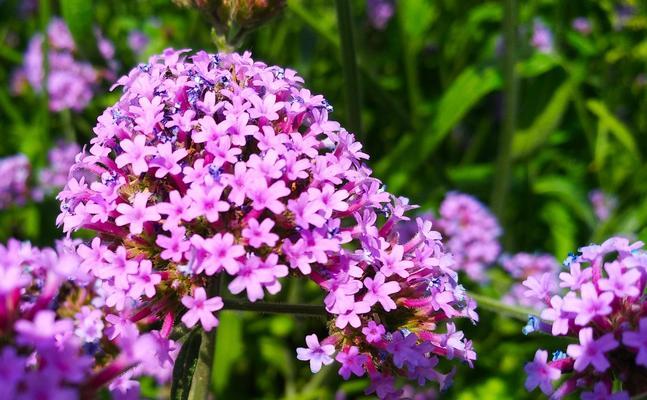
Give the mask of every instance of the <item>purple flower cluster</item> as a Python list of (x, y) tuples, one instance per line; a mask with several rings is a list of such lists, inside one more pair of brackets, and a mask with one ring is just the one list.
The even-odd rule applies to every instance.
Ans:
[[(45, 72), (43, 64), (43, 44), (44, 38), (42, 34), (37, 34), (31, 39), (24, 57), (24, 66), (16, 72), (14, 85), (20, 91), (20, 82), (24, 80), (36, 91), (41, 92), (44, 86), (49, 98), (49, 106), (52, 111), (60, 111), (66, 109), (79, 111), (85, 108), (92, 98), (94, 90), (101, 78), (102, 71), (94, 67), (89, 63), (77, 60), (75, 43), (65, 23), (60, 18), (55, 18), (50, 23), (47, 30), (48, 52), (48, 69), (47, 81), (45, 82)], [(110, 43), (103, 39), (99, 41), (103, 51), (109, 51)]]
[(588, 36), (592, 31), (592, 27), (591, 23), (589, 19), (585, 17), (576, 17), (572, 22), (572, 27), (578, 32), (586, 36)]
[[(533, 254), (521, 252), (513, 255), (504, 255), (500, 258), (500, 262), (504, 270), (508, 272), (516, 281), (502, 299), (504, 303), (526, 307), (541, 310), (544, 306), (543, 300), (535, 297), (525, 295), (528, 288), (521, 283), (531, 277), (539, 282), (546, 273), (546, 278), (552, 282), (556, 281), (560, 269), (560, 265), (552, 255), (546, 254)], [(551, 293), (556, 292), (556, 286)]]
[(61, 141), (48, 151), (48, 166), (40, 171), (38, 180), (39, 182), (39, 190), (44, 194), (51, 194), (56, 193), (62, 189), (66, 185), (70, 168), (75, 162), (75, 158), (81, 149), (77, 143)]
[(28, 180), (31, 172), (31, 167), (29, 161), (26, 156), (21, 154), (0, 159), (0, 175), (3, 179), (0, 179), (0, 210), (10, 207), (10, 206), (23, 204), (30, 196), (30, 192), (28, 184)]
[(370, 24), (376, 29), (383, 30), (386, 26), (393, 16), (395, 12), (395, 0), (367, 0), (367, 13)]
[(289, 274), (311, 278), (327, 292), (325, 307), (334, 317), (330, 337), (320, 343), (315, 335), (307, 336), (308, 349), (299, 349), (298, 358), (310, 361), (313, 372), (336, 359), (342, 364), (340, 374), (345, 377), (369, 373), (378, 397), (394, 397), (394, 377), (400, 374), (420, 382), (435, 380), (447, 384), (448, 378), (434, 369), (439, 356), (471, 361), (476, 358), (470, 344), (452, 322), (455, 317), (468, 317), (476, 321), (475, 302), (466, 298), (451, 267), (453, 263), (430, 224), (419, 220), (420, 230), (409, 242), (399, 243), (393, 225), (407, 219), (408, 201), (389, 194), (362, 161), (368, 157), (353, 136), (327, 117), (332, 108), (324, 99), (302, 87), (303, 80), (292, 70), (253, 61), (248, 54), (208, 54), (202, 51), (187, 58), (184, 51), (168, 50), (136, 68), (117, 82), (124, 90), (120, 100), (99, 117), (89, 154), (81, 154), (72, 169), (67, 187), (60, 193), (61, 211), (58, 221), (68, 233), (80, 228), (91, 229), (100, 234), (79, 253), (90, 275), (101, 281), (107, 304), (117, 315), (130, 314), (164, 321), (163, 333), (169, 331), (177, 317), (189, 328), (199, 325), (207, 331), (219, 325), (214, 313), (223, 308), (223, 300), (210, 289), (220, 278), (232, 294), (243, 294), (252, 302), (281, 291), (281, 279)]
[[(628, 399), (630, 395), (644, 393), (647, 389), (645, 378), (647, 374), (647, 308), (644, 295), (647, 278), (647, 253), (643, 252), (641, 242), (631, 243), (626, 238), (614, 237), (599, 245), (591, 245), (581, 248), (578, 255), (569, 257), (565, 263), (570, 271), (559, 274), (560, 286), (566, 290), (566, 294), (549, 296), (543, 283), (534, 285), (527, 294), (544, 301), (546, 307), (541, 314), (542, 321), (535, 320), (535, 328), (556, 336), (570, 336), (577, 342), (567, 346), (566, 352), (556, 351), (550, 362), (546, 350), (538, 350), (533, 361), (525, 366), (527, 374), (526, 389), (531, 390), (538, 387), (546, 394), (552, 394), (551, 398), (560, 399), (575, 392), (581, 392), (581, 399)], [(563, 379), (560, 386), (553, 392), (553, 382)], [(622, 382), (622, 390), (615, 389), (614, 380)]]
[(617, 206), (617, 199), (611, 195), (604, 193), (601, 189), (597, 189), (590, 192), (588, 197), (594, 211), (594, 213), (598, 220), (603, 222), (609, 219), (611, 215)]
[[(26, 242), (21, 242), (11, 239), (6, 246), (0, 244), (0, 340), (0, 398), (32, 399), (37, 398), (73, 399), (83, 396), (90, 396), (105, 383), (125, 372), (127, 376), (151, 374), (166, 380), (171, 362), (166, 366), (150, 355), (161, 354), (161, 349), (168, 348), (173, 344), (154, 333), (140, 333), (133, 323), (113, 323), (108, 315), (106, 319), (99, 307), (103, 302), (100, 293), (95, 291), (76, 252), (76, 243), (70, 240), (58, 242), (56, 248), (37, 249)], [(117, 387), (112, 387), (114, 393), (118, 399), (122, 391)], [(133, 380), (133, 389), (138, 385)]]
[(472, 196), (456, 192), (449, 192), (441, 204), (439, 211), (439, 217), (436, 223), (437, 228), (447, 240), (447, 247), (455, 258), (455, 266), (466, 273), (470, 279), (481, 282), (486, 281), (487, 277), (485, 273), (486, 269), (495, 262), (501, 250), (500, 244), (498, 240), (502, 232), (497, 220), (487, 207)]
[(531, 40), (531, 45), (541, 53), (551, 53), (554, 51), (553, 34), (549, 28), (540, 20), (536, 19), (533, 24), (533, 30)]

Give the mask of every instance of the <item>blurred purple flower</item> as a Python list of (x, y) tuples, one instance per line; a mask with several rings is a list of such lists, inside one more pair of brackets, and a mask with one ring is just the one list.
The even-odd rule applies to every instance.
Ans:
[(383, 30), (393, 16), (395, 12), (395, 0), (367, 0), (367, 12), (370, 23), (375, 29)]
[(541, 21), (539, 19), (535, 19), (533, 26), (533, 32), (531, 40), (531, 45), (535, 48), (540, 52), (545, 53), (551, 53), (554, 51), (553, 38), (553, 34), (549, 28)]

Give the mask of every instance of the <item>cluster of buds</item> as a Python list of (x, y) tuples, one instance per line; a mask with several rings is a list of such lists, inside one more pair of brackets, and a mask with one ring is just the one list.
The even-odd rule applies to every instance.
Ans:
[[(70, 109), (77, 111), (83, 110), (91, 100), (95, 90), (102, 78), (113, 78), (113, 72), (104, 68), (98, 68), (87, 62), (78, 60), (76, 44), (69, 30), (64, 21), (58, 18), (53, 18), (48, 27), (46, 38), (41, 34), (36, 34), (29, 43), (24, 59), (24, 65), (15, 74), (13, 80), (14, 90), (19, 93), (23, 91), (26, 83), (35, 91), (40, 92), (45, 90), (48, 96), (50, 110), (59, 111)], [(104, 57), (108, 65), (113, 65), (114, 48), (110, 42), (101, 36), (97, 35), (99, 51)], [(46, 70), (44, 63), (44, 39), (47, 40), (47, 79), (45, 79)]]
[(186, 7), (192, 7), (201, 11), (210, 21), (217, 35), (224, 39), (228, 44), (233, 45), (237, 44), (246, 33), (253, 30), (280, 13), (285, 6), (285, 0), (173, 0), (179, 5)]
[[(253, 61), (248, 54), (208, 54), (202, 51), (188, 58), (180, 51), (168, 50), (118, 80), (124, 90), (120, 100), (100, 116), (88, 154), (81, 154), (72, 169), (67, 187), (60, 193), (61, 213), (58, 220), (68, 233), (84, 227), (99, 234), (80, 254), (91, 275), (101, 282), (108, 306), (121, 316), (136, 304), (135, 316), (163, 321), (162, 335), (169, 331), (176, 321), (210, 330), (219, 324), (213, 313), (224, 307), (222, 299), (216, 292), (221, 285), (235, 295), (244, 293), (251, 303), (281, 290), (280, 279), (290, 274), (312, 279), (328, 293), (324, 304), (333, 317), (329, 342), (338, 348), (344, 376), (366, 370), (373, 377), (374, 388), (382, 398), (394, 394), (393, 379), (398, 374), (419, 380), (449, 381), (433, 369), (440, 356), (472, 361), (476, 355), (451, 320), (464, 315), (476, 320), (475, 303), (466, 298), (439, 237), (428, 222), (420, 221), (420, 232), (402, 245), (392, 227), (407, 218), (408, 200), (390, 195), (362, 161), (368, 157), (353, 136), (327, 117), (333, 109), (322, 96), (310, 94), (295, 71)], [(310, 335), (308, 342), (312, 351), (299, 355), (303, 359), (320, 352), (318, 340)], [(314, 370), (329, 359), (311, 361)]]
[(0, 398), (44, 398), (71, 399), (94, 396), (103, 385), (118, 377), (110, 386), (116, 396), (123, 394), (137, 395), (137, 382), (129, 379), (142, 374), (151, 374), (162, 380), (168, 380), (171, 360), (165, 363), (150, 355), (162, 354), (165, 349), (172, 348), (172, 343), (156, 333), (140, 333), (133, 323), (110, 323), (110, 316), (106, 317), (101, 309), (102, 297), (84, 272), (76, 250), (77, 243), (70, 240), (58, 242), (56, 248), (36, 248), (25, 242), (11, 240), (6, 245), (0, 245), (0, 274), (2, 281), (0, 288)]
[[(529, 326), (555, 336), (570, 336), (577, 342), (567, 346), (566, 352), (555, 351), (550, 362), (546, 350), (537, 350), (534, 361), (527, 364), (525, 368), (528, 376), (525, 387), (529, 390), (539, 387), (546, 394), (552, 394), (551, 398), (560, 399), (579, 391), (582, 399), (627, 399), (631, 396), (647, 392), (647, 384), (644, 378), (647, 374), (647, 307), (644, 294), (647, 281), (647, 253), (643, 252), (641, 242), (631, 243), (626, 238), (614, 237), (599, 245), (591, 245), (581, 248), (578, 255), (569, 256), (564, 265), (570, 270), (560, 274), (560, 287), (566, 290), (565, 295), (550, 295), (549, 279), (538, 280), (529, 278), (527, 295), (542, 300), (546, 307), (541, 314), (541, 320), (532, 317)], [(563, 380), (557, 389), (553, 392), (553, 381)], [(622, 390), (613, 384), (616, 380), (622, 383)]]

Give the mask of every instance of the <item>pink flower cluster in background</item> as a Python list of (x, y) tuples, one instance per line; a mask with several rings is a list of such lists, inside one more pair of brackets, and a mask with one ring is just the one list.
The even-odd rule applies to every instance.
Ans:
[[(453, 260), (450, 264), (453, 270), (465, 272), (470, 279), (479, 282), (487, 282), (486, 270), (495, 263), (501, 251), (501, 246), (499, 241), (502, 231), (496, 218), (487, 207), (474, 197), (468, 194), (453, 191), (447, 193), (439, 208), (439, 217), (435, 217), (433, 213), (429, 212), (419, 215), (423, 220), (431, 222), (445, 239), (445, 245), (447, 252), (453, 256)], [(418, 232), (418, 225), (410, 221), (398, 223), (397, 230), (402, 238), (409, 239)]]
[[(641, 242), (631, 243), (626, 238), (612, 237), (600, 245), (591, 245), (581, 248), (578, 255), (569, 257), (565, 264), (569, 270), (559, 274), (559, 286), (565, 290), (565, 295), (549, 295), (545, 284), (531, 285), (527, 294), (543, 301), (546, 307), (541, 313), (541, 321), (535, 319), (535, 329), (557, 336), (570, 336), (576, 341), (566, 347), (566, 352), (556, 351), (550, 361), (546, 350), (538, 350), (533, 361), (524, 367), (528, 375), (525, 388), (532, 390), (537, 387), (552, 398), (560, 399), (579, 391), (582, 399), (604, 398), (627, 399), (632, 395), (644, 393), (647, 388), (645, 377), (647, 373), (647, 308), (645, 303), (644, 292), (647, 279), (647, 253), (643, 252)], [(621, 381), (623, 389), (611, 393), (615, 379)], [(561, 379), (561, 383), (555, 391), (552, 385)]]
[[(533, 254), (522, 252), (513, 255), (504, 255), (500, 258), (500, 262), (504, 270), (508, 272), (517, 282), (513, 283), (508, 292), (503, 296), (502, 301), (508, 304), (514, 305), (518, 305), (529, 308), (540, 310), (544, 308), (544, 304), (543, 299), (539, 299), (534, 296), (527, 296), (525, 292), (529, 289), (521, 283), (525, 281), (528, 283), (528, 278), (533, 277), (532, 283), (539, 282), (543, 279), (552, 282), (556, 281), (561, 266), (551, 254)], [(556, 293), (557, 288), (556, 285), (551, 287), (550, 294)]]
[(453, 320), (459, 316), (476, 320), (475, 302), (467, 298), (457, 281), (450, 255), (444, 252), (440, 235), (431, 229), (431, 223), (420, 220), (418, 234), (402, 244), (392, 227), (407, 217), (408, 201), (389, 194), (362, 161), (367, 158), (356, 139), (328, 117), (333, 108), (323, 98), (300, 86), (304, 82), (294, 71), (253, 61), (248, 54), (208, 54), (202, 51), (187, 58), (184, 51), (168, 50), (136, 68), (117, 82), (124, 89), (120, 100), (100, 116), (88, 154), (81, 154), (72, 168), (68, 184), (60, 194), (61, 212), (58, 221), (68, 233), (81, 228), (94, 230), (99, 235), (79, 253), (90, 275), (99, 281), (108, 306), (118, 315), (131, 315), (163, 321), (162, 337), (169, 333), (177, 317), (189, 328), (199, 325), (207, 331), (219, 324), (213, 313), (223, 308), (222, 298), (211, 289), (221, 279), (230, 293), (243, 295), (253, 302), (281, 291), (281, 279), (289, 274), (311, 278), (326, 292), (325, 307), (334, 319), (330, 336), (320, 343), (314, 334), (307, 337), (308, 348), (299, 349), (298, 358), (310, 361), (313, 372), (337, 359), (342, 377), (368, 373), (372, 381), (371, 390), (384, 399), (399, 393), (394, 380), (398, 375), (423, 383), (436, 380), (446, 387), (451, 379), (434, 368), (442, 356), (471, 362), (477, 357), (462, 332), (456, 331)]
[[(47, 54), (48, 66), (47, 81), (45, 81), (44, 54), (43, 56), (44, 38), (43, 34), (36, 34), (29, 43), (22, 68), (15, 72), (13, 86), (16, 91), (22, 92), (25, 82), (36, 92), (47, 91), (49, 106), (52, 111), (60, 111), (66, 109), (71, 109), (77, 111), (83, 110), (91, 100), (102, 77), (111, 77), (112, 73), (108, 69), (96, 68), (90, 63), (78, 60), (76, 45), (64, 21), (58, 18), (53, 18), (49, 25), (47, 31), (48, 50)], [(97, 37), (100, 53), (105, 57), (108, 64), (113, 64), (114, 49), (111, 43), (102, 37)]]
[(76, 156), (80, 150), (79, 144), (61, 141), (48, 151), (48, 165), (40, 171), (37, 178), (32, 176), (32, 168), (27, 156), (20, 154), (0, 159), (0, 203), (0, 210), (15, 206), (20, 206), (29, 200), (36, 201), (42, 201), (44, 197), (55, 194), (65, 186), (68, 180), (69, 169), (74, 164)]
[(31, 171), (31, 167), (28, 158), (21, 154), (0, 159), (0, 175), (3, 179), (0, 179), (0, 210), (16, 205), (22, 205), (30, 196), (30, 191), (28, 181)]

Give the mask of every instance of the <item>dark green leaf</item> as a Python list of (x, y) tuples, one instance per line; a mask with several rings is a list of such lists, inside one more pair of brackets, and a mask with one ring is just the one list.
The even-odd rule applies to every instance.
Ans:
[(176, 360), (173, 372), (173, 378), (171, 390), (171, 400), (187, 400), (189, 396), (193, 376), (200, 352), (201, 338), (201, 334), (200, 329), (195, 329), (190, 333), (188, 338), (184, 343)]

